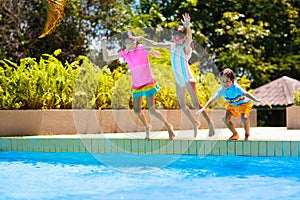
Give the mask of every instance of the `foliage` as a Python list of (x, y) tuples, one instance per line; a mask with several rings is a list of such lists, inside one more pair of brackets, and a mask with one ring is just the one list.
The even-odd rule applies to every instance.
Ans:
[(58, 59), (73, 61), (77, 56), (86, 54), (87, 50), (86, 51), (87, 46), (85, 36), (82, 31), (82, 26), (78, 26), (75, 17), (63, 20), (63, 22), (54, 33), (42, 39), (37, 38), (42, 32), (46, 19), (46, 0), (12, 0), (8, 1), (1, 1), (0, 14), (0, 33), (1, 37), (0, 44), (0, 60), (5, 58), (11, 61), (19, 62), (21, 58), (29, 57), (39, 58), (44, 52), (49, 54), (59, 48), (63, 50)]
[[(65, 66), (53, 55), (43, 54), (38, 63), (35, 58), (27, 58), (21, 59), (19, 65), (8, 60), (1, 60), (0, 71), (1, 71), (0, 78), (1, 82), (0, 99), (1, 104), (0, 109), (25, 109), (70, 108), (72, 104), (72, 91), (74, 80), (78, 67), (75, 63), (68, 64), (67, 62)], [(57, 55), (61, 52), (59, 50), (53, 53)]]
[(236, 78), (236, 82), (245, 90), (251, 93), (253, 93), (253, 90), (251, 88), (251, 80), (250, 80), (244, 75), (241, 77)]
[(158, 13), (153, 17), (157, 20), (151, 25), (154, 27), (160, 26), (171, 29), (172, 25), (180, 23), (181, 14), (187, 11), (190, 15), (192, 20), (192, 28), (194, 40), (207, 48), (210, 52), (211, 56), (215, 56), (220, 71), (225, 67), (231, 67), (240, 77), (244, 74), (252, 80), (254, 88), (285, 75), (296, 79), (300, 76), (299, 63), (299, 49), (300, 35), (299, 26), (300, 22), (299, 13), (300, 12), (297, 0), (279, 0), (274, 2), (273, 0), (254, 0), (242, 1), (230, 0), (226, 1), (222, 0), (216, 0), (192, 1), (184, 0), (164, 1), (149, 0), (141, 2), (139, 13), (149, 13), (153, 5), (157, 4), (159, 8)]
[[(7, 60), (1, 60), (0, 63), (0, 103), (1, 101), (0, 109), (90, 109), (125, 109), (132, 108), (132, 103), (131, 78), (129, 72), (122, 66), (120, 66), (112, 72), (106, 66), (100, 69), (96, 66), (85, 56), (79, 56), (73, 63), (64, 65), (56, 58), (62, 51), (57, 49), (52, 55), (48, 54), (43, 54), (39, 61), (33, 58), (28, 57), (20, 60), (20, 65)], [(177, 99), (175, 93), (175, 85), (172, 79), (173, 75), (170, 67), (158, 64), (154, 64), (153, 70), (157, 77), (161, 89), (157, 95), (156, 103), (159, 108), (172, 109), (177, 108)], [(144, 98), (143, 107), (148, 107)]]
[(170, 55), (169, 50), (163, 49), (154, 49), (157, 50), (161, 53), (162, 57), (160, 59), (150, 56), (150, 61), (153, 74), (156, 79), (158, 84), (161, 88), (157, 94), (156, 95), (156, 102), (157, 108), (170, 109), (176, 109), (178, 108), (178, 104), (176, 94), (176, 88), (170, 60)]
[(294, 104), (298, 106), (300, 106), (300, 89), (294, 92)]
[(254, 20), (254, 19), (249, 18), (245, 20), (241, 20), (245, 16), (241, 14), (236, 12), (225, 12), (222, 19), (218, 23), (220, 26), (220, 28), (215, 30), (220, 34), (221, 38), (224, 34), (224, 41), (228, 40), (228, 42), (216, 49), (216, 53), (220, 55), (219, 56), (218, 62), (223, 64), (224, 68), (228, 67), (234, 70), (239, 75), (245, 74), (253, 80), (258, 80), (259, 78), (262, 80), (269, 80), (270, 74), (274, 68), (272, 65), (265, 60), (265, 50), (263, 46), (256, 47), (255, 45), (256, 41), (264, 38), (269, 36), (270, 32), (268, 29), (264, 29), (267, 24), (260, 22), (256, 26)]
[(95, 108), (96, 96), (98, 80), (100, 79), (99, 73), (97, 73), (95, 66), (85, 57), (80, 56), (78, 61), (82, 61), (82, 63), (77, 74), (76, 78), (74, 79), (73, 98), (73, 108), (78, 109), (90, 109)]
[(0, 60), (0, 109), (69, 109), (73, 108), (78, 109), (93, 109), (91, 108), (104, 109), (111, 108), (112, 93), (115, 82), (123, 76), (123, 72), (115, 70), (112, 74), (108, 68), (99, 69), (84, 56), (79, 56), (75, 61), (70, 64), (66, 62), (64, 66), (56, 57), (62, 50), (56, 50), (53, 55), (47, 54), (43, 54), (38, 63), (34, 58), (29, 57), (20, 60), (19, 65), (8, 60)]
[(62, 52), (59, 56), (60, 60), (72, 62), (80, 55), (87, 55), (91, 45), (95, 38), (100, 39), (99, 32), (103, 35), (108, 31), (113, 34), (120, 31), (124, 31), (124, 27), (128, 27), (129, 17), (125, 17), (128, 7), (123, 4), (129, 5), (131, 1), (125, 0), (121, 4), (120, 1), (76, 0), (69, 0), (65, 10), (66, 14), (66, 18), (62, 22), (55, 32), (42, 39), (37, 38), (42, 32), (47, 16), (46, 10), (47, 0), (9, 0), (11, 1), (0, 0), (1, 7), (0, 8), (0, 59), (6, 59), (17, 62), (22, 58), (27, 57), (32, 57), (37, 58), (41, 56), (42, 52), (51, 53), (56, 49), (61, 48)]
[[(137, 1), (125, 0), (100, 1), (96, 0), (70, 0), (66, 10), (66, 17), (55, 32), (43, 39), (38, 39), (46, 19), (46, 0), (14, 0), (8, 1), (0, 0), (0, 41), (1, 77), (0, 81), (1, 109), (5, 107), (28, 109), (32, 107), (44, 108), (46, 104), (53, 108), (70, 108), (74, 97), (78, 100), (87, 100), (91, 102), (78, 102), (78, 108), (127, 108), (132, 106), (130, 83), (130, 76), (126, 68), (117, 61), (101, 69), (80, 55), (91, 57), (90, 48), (98, 49), (99, 38), (105, 35), (112, 36), (129, 29), (146, 28), (170, 30), (179, 24), (183, 13), (188, 12), (192, 18), (191, 25), (194, 42), (203, 46), (214, 60), (220, 71), (225, 67), (233, 69), (240, 77), (244, 75), (251, 81), (254, 88), (285, 75), (296, 79), (300, 78), (300, 56), (299, 52), (300, 42), (300, 22), (298, 0), (249, 0), (245, 1), (229, 0), (178, 0), (168, 1), (146, 0)], [(172, 74), (170, 70), (169, 56), (166, 52), (161, 59), (151, 59), (154, 74), (162, 88), (157, 95), (157, 106), (161, 108), (178, 108), (175, 92), (175, 87)], [(62, 79), (63, 75), (54, 74), (61, 80), (71, 80), (67, 83), (60, 82), (61, 87), (66, 87), (66, 91), (59, 90), (55, 92), (41, 88), (40, 84), (51, 88), (55, 81), (46, 80), (41, 74), (45, 75), (50, 72), (42, 68), (43, 64), (51, 70), (52, 65), (56, 65), (67, 70), (73, 69), (72, 73), (61, 71), (70, 75), (67, 79)], [(218, 85), (208, 74), (198, 75), (200, 70), (194, 72), (202, 84), (198, 83), (199, 95), (202, 105), (211, 93), (205, 90), (211, 87), (211, 83)], [(79, 96), (72, 96), (74, 91), (68, 91), (75, 85)], [(63, 49), (60, 54), (56, 56), (50, 55), (57, 49)], [(44, 97), (38, 92), (34, 92), (34, 88), (39, 89), (45, 93)], [(17, 88), (17, 84), (23, 84), (25, 89)], [(85, 94), (79, 92), (85, 88), (89, 92)], [(15, 92), (20, 92), (24, 97), (17, 96)], [(84, 79), (87, 83), (86, 88), (82, 85)], [(100, 49), (98, 61), (102, 59)], [(83, 81), (76, 78), (83, 75)], [(42, 72), (36, 72), (37, 68), (41, 68)], [(191, 106), (189, 96), (187, 103)], [(39, 61), (33, 59), (42, 57)], [(69, 94), (64, 98), (62, 94)], [(65, 103), (60, 103), (62, 98)], [(167, 102), (161, 101), (168, 98)]]
[(132, 97), (131, 84), (131, 79), (130, 75), (128, 71), (120, 67), (116, 69), (118, 70), (114, 70), (114, 81), (115, 83), (112, 89), (112, 95), (111, 104), (112, 102), (111, 108), (116, 109), (128, 109), (133, 107)]
[[(300, 31), (299, 26), (300, 22), (298, 0), (249, 0), (245, 1), (227, 0), (178, 0), (168, 1), (146, 0), (137, 1), (125, 0), (100, 1), (96, 0), (69, 0), (66, 10), (66, 17), (55, 32), (43, 39), (38, 39), (46, 19), (46, 0), (18, 0), (7, 1), (1, 0), (0, 15), (0, 59), (5, 59), (18, 63), (21, 58), (28, 57), (39, 58), (43, 52), (50, 54), (55, 50), (59, 48), (63, 50), (57, 59), (72, 62), (80, 55), (90, 56), (90, 48), (98, 49), (99, 38), (105, 35), (113, 36), (126, 30), (138, 28), (172, 29), (179, 24), (183, 13), (188, 12), (192, 20), (191, 26), (194, 40), (208, 50), (211, 56), (215, 57), (219, 70), (225, 67), (231, 67), (240, 77), (244, 74), (251, 79), (254, 88), (285, 75), (297, 79), (300, 75), (300, 58), (299, 53)], [(115, 62), (113, 67), (109, 65), (110, 70), (117, 68)]]
[[(28, 57), (21, 60), (19, 65), (8, 60), (1, 60), (0, 63), (0, 109), (94, 109), (129, 109), (133, 107), (131, 84), (131, 77), (129, 71), (121, 65), (112, 72), (106, 65), (101, 69), (95, 65), (85, 56), (79, 56), (75, 61), (70, 64), (66, 62), (64, 66), (56, 57), (61, 53), (60, 49), (51, 54), (43, 54), (39, 61), (33, 58)], [(176, 94), (176, 87), (171, 65), (169, 51), (164, 49), (159, 49), (163, 57), (159, 59), (150, 57), (151, 67), (158, 84), (161, 88), (156, 95), (156, 104), (158, 109), (178, 109), (178, 104)], [(201, 104), (205, 104), (208, 100), (221, 86), (221, 85), (215, 74), (211, 73), (199, 74), (199, 63), (195, 63), (190, 66), (196, 78), (198, 77), (197, 87), (200, 101)], [(242, 87), (249, 90), (251, 81), (243, 77), (238, 80)], [(211, 106), (211, 108), (223, 108), (225, 101), (221, 99)], [(193, 107), (190, 96), (187, 93), (187, 105), (191, 108)], [(146, 100), (144, 97), (143, 102), (143, 108), (147, 107)]]

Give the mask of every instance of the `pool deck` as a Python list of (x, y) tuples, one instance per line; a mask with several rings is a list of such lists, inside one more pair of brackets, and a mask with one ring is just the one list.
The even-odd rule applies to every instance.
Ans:
[[(268, 141), (300, 141), (300, 129), (288, 129), (285, 127), (251, 127), (249, 140)], [(85, 134), (63, 135), (50, 135), (30, 136), (26, 136), (23, 138), (91, 138), (124, 139), (142, 139), (146, 136), (144, 132), (130, 132), (126, 133), (107, 133), (103, 134), (99, 133), (95, 134)], [(198, 134), (196, 138), (194, 138), (194, 134), (193, 130), (175, 130), (176, 140), (226, 140), (232, 135), (228, 128), (223, 128), (221, 129), (216, 129), (216, 134), (212, 137), (208, 137), (208, 129), (199, 129)], [(168, 139), (168, 135), (167, 131), (153, 131), (149, 134), (151, 139)], [(244, 128), (236, 128), (240, 136), (239, 141), (244, 139)]]
[(180, 154), (203, 155), (229, 155), (252, 156), (287, 156), (300, 157), (300, 130), (292, 130), (285, 127), (251, 127), (250, 132), (250, 136), (248, 141), (244, 141), (244, 132), (243, 128), (236, 128), (241, 138), (237, 141), (230, 141), (226, 140), (232, 135), (227, 128), (216, 129), (216, 134), (212, 137), (208, 137), (208, 129), (204, 129), (198, 130), (198, 136), (194, 138), (193, 130), (175, 130), (176, 138), (172, 141), (168, 140), (168, 131), (152, 131), (150, 134), (151, 141), (144, 140), (145, 132), (111, 133), (84, 134), (62, 135), (44, 135), (34, 136), (12, 137), (0, 137), (0, 151), (52, 152), (78, 152), (101, 153), (123, 153), (146, 154)]

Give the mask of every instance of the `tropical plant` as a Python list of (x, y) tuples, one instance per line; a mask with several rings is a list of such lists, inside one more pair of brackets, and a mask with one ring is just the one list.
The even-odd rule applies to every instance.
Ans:
[(57, 50), (53, 55), (45, 54), (40, 58), (38, 63), (35, 58), (30, 58), (30, 57), (21, 59), (19, 65), (10, 61), (5, 59), (0, 61), (0, 77), (1, 83), (0, 100), (1, 104), (0, 109), (36, 109), (59, 108), (71, 108), (72, 102), (72, 91), (75, 75), (77, 72), (79, 66), (74, 63), (64, 65), (54, 56), (58, 56), (61, 51)]

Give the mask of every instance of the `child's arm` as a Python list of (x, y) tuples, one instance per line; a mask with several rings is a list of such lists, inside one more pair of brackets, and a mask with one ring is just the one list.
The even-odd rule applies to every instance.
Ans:
[(244, 92), (244, 96), (245, 96), (252, 100), (256, 102), (261, 102), (262, 100), (257, 98), (253, 95), (250, 93), (246, 91)]
[(183, 16), (182, 22), (184, 27), (185, 27), (187, 32), (186, 33), (186, 39), (184, 43), (185, 53), (188, 55), (190, 52), (190, 48), (191, 50), (190, 46), (192, 42), (192, 32), (190, 26), (190, 21), (191, 19), (188, 13), (185, 13)]
[(162, 57), (160, 52), (156, 50), (151, 49), (151, 46), (147, 45), (146, 46), (145, 48), (148, 53), (153, 56), (157, 58), (161, 58)]
[(155, 50), (152, 50), (152, 49), (148, 51), (149, 53), (150, 54), (155, 57), (157, 58), (161, 58), (162, 56), (160, 52)]
[(255, 96), (250, 93), (246, 91), (244, 92), (244, 96), (245, 96), (254, 101), (255, 102), (259, 102), (259, 103), (267, 105), (272, 109), (272, 105), (267, 100), (263, 99), (259, 99), (255, 97)]
[(131, 36), (131, 38), (137, 40), (145, 42), (147, 46), (161, 48), (171, 48), (172, 43), (159, 43), (149, 39), (145, 38), (141, 36)]
[(214, 95), (214, 96), (210, 98), (204, 106), (196, 112), (196, 116), (197, 115), (201, 113), (211, 104), (216, 100), (216, 95)]
[(103, 57), (104, 61), (109, 62), (107, 61), (112, 61), (120, 58), (119, 54), (108, 55), (107, 46), (107, 39), (108, 38), (104, 37), (102, 38), (101, 39), (101, 43), (102, 47)]

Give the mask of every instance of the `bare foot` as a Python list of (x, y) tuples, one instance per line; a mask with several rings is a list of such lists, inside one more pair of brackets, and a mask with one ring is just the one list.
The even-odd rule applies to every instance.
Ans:
[(234, 134), (227, 140), (238, 140), (239, 138), (240, 137), (236, 134)]
[(197, 136), (199, 126), (200, 128), (201, 123), (198, 121), (197, 121), (193, 124), (194, 134), (194, 138), (198, 137)]
[(173, 126), (171, 125), (169, 125), (167, 129), (168, 129), (169, 137), (170, 141), (171, 140), (175, 139), (175, 134), (174, 133)]
[(250, 135), (251, 134), (245, 134), (245, 139), (243, 140), (248, 141), (248, 139)]
[(145, 140), (150, 140), (150, 138), (149, 134), (152, 127), (152, 125), (148, 124), (150, 125), (145, 126), (146, 135)]
[(208, 126), (209, 126), (209, 137), (211, 137), (215, 135), (215, 129), (214, 122), (210, 122)]

